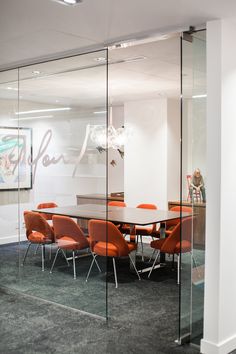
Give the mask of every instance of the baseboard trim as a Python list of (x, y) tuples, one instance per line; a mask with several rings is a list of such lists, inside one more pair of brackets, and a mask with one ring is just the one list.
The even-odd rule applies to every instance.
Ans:
[(217, 344), (203, 339), (202, 338), (201, 343), (200, 352), (203, 354), (228, 354), (232, 352), (232, 351), (236, 349), (236, 335), (233, 336)]
[[(6, 244), (19, 242), (19, 235), (10, 235), (12, 236), (2, 237), (0, 239), (0, 245), (2, 245)], [(25, 235), (21, 235), (20, 237), (20, 241), (24, 241), (28, 239), (26, 237)]]

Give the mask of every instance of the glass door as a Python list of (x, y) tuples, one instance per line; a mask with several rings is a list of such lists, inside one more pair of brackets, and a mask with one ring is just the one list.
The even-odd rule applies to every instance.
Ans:
[[(94, 130), (103, 131), (106, 139), (107, 123), (107, 50), (94, 52), (23, 67), (8, 73), (0, 73), (1, 83), (0, 91), (1, 97), (0, 111), (2, 124), (1, 146), (8, 144), (8, 150), (0, 150), (0, 156), (4, 164), (4, 174), (8, 167), (12, 177), (10, 190), (2, 185), (1, 196), (2, 221), (6, 229), (2, 229), (0, 250), (1, 256), (7, 258), (5, 267), (1, 269), (0, 284), (28, 295), (94, 314), (103, 317), (107, 317), (106, 257), (98, 257), (86, 283), (86, 277), (93, 258), (89, 250), (88, 221), (76, 218), (70, 219), (82, 229), (85, 238), (84, 245), (80, 250), (79, 243), (70, 247), (69, 241), (58, 251), (59, 243), (54, 241), (43, 244), (40, 234), (34, 234), (34, 239), (29, 235), (25, 215), (28, 211), (48, 207), (75, 207), (82, 204), (91, 212), (97, 208), (93, 195), (103, 195), (99, 208), (106, 219), (107, 179), (107, 149), (99, 146), (93, 136)], [(46, 221), (50, 229), (53, 225), (56, 237), (70, 237), (71, 226), (65, 220), (61, 220), (60, 231), (56, 231), (52, 218), (47, 215)], [(90, 199), (85, 204), (83, 197), (90, 195)], [(17, 225), (17, 238), (15, 229)]]
[[(205, 246), (205, 219), (207, 186), (206, 165), (206, 30), (183, 33), (181, 45), (182, 45), (182, 149), (182, 188), (181, 195), (182, 205), (190, 207), (192, 212), (191, 230), (182, 226), (181, 259), (180, 313), (180, 327), (179, 338), (180, 342), (189, 341), (194, 344), (199, 345), (202, 337), (203, 329), (204, 282)], [(186, 240), (190, 240), (191, 244), (191, 249), (186, 248)]]

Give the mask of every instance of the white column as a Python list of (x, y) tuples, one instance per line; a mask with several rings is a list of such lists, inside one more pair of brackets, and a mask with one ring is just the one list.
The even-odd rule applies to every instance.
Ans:
[(207, 26), (207, 76), (208, 80), (207, 117), (207, 176), (208, 182), (207, 187), (206, 232), (206, 261), (204, 319), (204, 337), (201, 343), (201, 352), (205, 354), (227, 354), (236, 348), (236, 243), (235, 220), (236, 180), (236, 48), (235, 44), (236, 34), (236, 19), (209, 22)]

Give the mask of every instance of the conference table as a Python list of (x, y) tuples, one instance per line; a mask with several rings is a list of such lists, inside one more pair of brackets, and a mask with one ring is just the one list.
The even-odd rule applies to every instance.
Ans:
[[(131, 237), (135, 235), (135, 225), (142, 226), (146, 226), (152, 224), (160, 224), (160, 231), (161, 237), (165, 237), (165, 224), (167, 221), (192, 216), (192, 214), (187, 212), (180, 212), (165, 210), (159, 210), (125, 207), (110, 206), (95, 204), (85, 204), (81, 205), (78, 205), (59, 207), (40, 209), (35, 209), (32, 211), (47, 214), (66, 216), (73, 218), (91, 220), (89, 219), (106, 220), (114, 223), (121, 224), (130, 224), (130, 233)], [(161, 263), (164, 263), (165, 259), (163, 254), (161, 258)], [(151, 268), (146, 268), (139, 272), (143, 272), (147, 271)], [(136, 253), (133, 260), (136, 261)]]

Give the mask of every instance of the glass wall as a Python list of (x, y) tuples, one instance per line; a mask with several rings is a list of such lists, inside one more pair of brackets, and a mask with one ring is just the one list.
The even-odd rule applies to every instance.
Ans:
[[(199, 345), (202, 337), (203, 329), (204, 280), (205, 246), (205, 218), (207, 186), (206, 173), (206, 30), (192, 33), (184, 33), (182, 41), (182, 194), (182, 205), (191, 207), (193, 215), (191, 226), (191, 230), (183, 227), (182, 232), (181, 277), (181, 286), (180, 293), (181, 297), (180, 306), (180, 338), (182, 341), (190, 339), (192, 343)], [(186, 238), (191, 239), (191, 252), (185, 248), (185, 242)]]
[[(102, 194), (106, 200), (107, 188), (107, 157), (106, 149), (99, 149), (92, 136), (95, 126), (106, 131), (107, 119), (107, 53), (105, 50), (24, 67), (17, 70), (0, 73), (0, 87), (1, 147), (1, 190), (0, 197), (2, 226), (0, 234), (1, 242), (0, 251), (4, 266), (1, 269), (0, 284), (23, 293), (91, 313), (106, 317), (106, 257), (100, 257), (98, 262), (102, 272), (94, 264), (88, 282), (85, 281), (92, 259), (90, 251), (85, 247), (81, 250), (76, 247), (64, 247), (57, 255), (58, 245), (49, 241), (44, 246), (40, 240), (29, 245), (29, 237), (24, 216), (25, 212), (37, 209), (40, 204), (46, 203), (46, 207), (54, 206), (72, 208), (80, 203), (80, 195)], [(88, 221), (74, 218), (75, 223), (80, 225), (86, 238), (88, 233)], [(106, 217), (106, 205), (104, 201), (99, 210)], [(49, 229), (52, 225), (51, 217), (46, 216)], [(75, 270), (73, 264), (73, 252), (75, 248)], [(89, 209), (98, 212), (95, 205)], [(65, 229), (69, 230), (70, 226), (59, 226)], [(51, 268), (56, 255), (55, 266)], [(54, 228), (55, 233), (63, 232)], [(47, 238), (51, 239), (49, 234), (47, 230)]]

